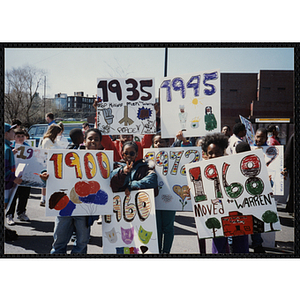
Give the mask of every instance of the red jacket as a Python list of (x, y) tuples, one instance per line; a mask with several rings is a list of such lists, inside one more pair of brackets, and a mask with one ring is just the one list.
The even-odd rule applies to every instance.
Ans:
[[(101, 143), (105, 150), (113, 150), (114, 152), (114, 162), (118, 162), (123, 159), (122, 154), (122, 146), (123, 146), (120, 140), (118, 140), (112, 141), (109, 135), (103, 135), (102, 138)], [(137, 160), (139, 160), (143, 158), (143, 149), (146, 148), (150, 148), (152, 144), (152, 141), (153, 135), (144, 135), (144, 136), (141, 142), (135, 142), (138, 146), (138, 155), (136, 159)]]

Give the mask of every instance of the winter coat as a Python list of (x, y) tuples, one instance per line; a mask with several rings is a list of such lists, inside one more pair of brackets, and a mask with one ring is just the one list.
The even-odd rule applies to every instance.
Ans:
[(148, 162), (143, 160), (139, 160), (134, 163), (131, 171), (127, 174), (123, 173), (123, 169), (126, 165), (125, 161), (121, 161), (116, 164), (116, 168), (112, 171), (111, 178), (111, 187), (113, 192), (118, 192), (125, 191), (126, 187), (130, 190), (149, 189), (153, 188), (155, 196), (159, 195), (158, 194), (158, 185), (157, 174), (155, 173), (154, 166), (149, 165), (150, 161)]

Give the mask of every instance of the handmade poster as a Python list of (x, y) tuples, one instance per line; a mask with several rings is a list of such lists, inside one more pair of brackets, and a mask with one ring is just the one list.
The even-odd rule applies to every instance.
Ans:
[(46, 216), (74, 216), (95, 215), (110, 214), (113, 212), (112, 193), (110, 186), (110, 174), (113, 167), (113, 151), (60, 149), (48, 149), (47, 170), (49, 177), (46, 184)]
[(130, 134), (134, 135), (143, 134), (152, 134), (156, 132), (156, 112), (154, 108), (155, 100), (155, 93), (154, 78), (97, 78), (97, 98), (98, 102), (97, 107), (97, 127), (101, 130), (103, 135), (111, 135)]
[(16, 166), (21, 163), (25, 163), (27, 166), (23, 173), (22, 178), (22, 182), (20, 186), (36, 187), (40, 188), (45, 187), (45, 183), (40, 179), (39, 175), (42, 171), (46, 169), (47, 163), (47, 150), (35, 147), (32, 147), (19, 144), (16, 144), (15, 147), (18, 151), (15, 155), (15, 162)]
[(158, 177), (159, 189), (159, 194), (155, 198), (155, 205), (157, 210), (189, 211), (193, 211), (191, 200), (190, 198), (185, 196), (184, 193), (188, 188), (185, 168), (185, 164), (201, 161), (202, 157), (202, 152), (201, 147), (173, 147), (171, 148), (154, 148), (144, 149), (144, 157), (147, 161), (152, 160), (155, 164), (155, 170)]
[(108, 215), (102, 217), (103, 254), (159, 254), (158, 245), (155, 210), (154, 193), (153, 189), (131, 191), (129, 196), (125, 196), (125, 192), (114, 193), (113, 198), (113, 215)]
[(185, 165), (187, 174), (188, 184), (191, 189), (191, 194), (193, 209), (198, 235), (200, 239), (220, 237), (236, 236), (282, 230), (280, 224), (275, 201), (271, 195), (272, 191), (263, 151), (259, 149), (254, 151), (249, 151), (233, 155), (221, 157)]
[(284, 167), (284, 146), (280, 145), (280, 146), (275, 145), (273, 146), (252, 146), (251, 149), (253, 150), (258, 149), (262, 149), (265, 156), (265, 160), (273, 192), (274, 195), (284, 195), (284, 176), (280, 173), (283, 171)]
[(240, 115), (239, 118), (240, 116), (241, 123), (245, 125), (246, 129), (246, 138), (250, 146), (254, 145), (255, 139), (255, 133), (251, 122), (245, 118)]
[(167, 77), (163, 78), (159, 88), (161, 111), (161, 130), (163, 138), (174, 138), (177, 133), (181, 130), (184, 132), (184, 136), (189, 137), (197, 137), (206, 135), (208, 133), (220, 132), (220, 122), (221, 118), (220, 101), (220, 70), (214, 70), (212, 71), (202, 72), (186, 75), (182, 75), (174, 77)]
[(25, 142), (32, 147), (36, 147), (36, 140), (34, 139), (26, 139), (26, 141)]

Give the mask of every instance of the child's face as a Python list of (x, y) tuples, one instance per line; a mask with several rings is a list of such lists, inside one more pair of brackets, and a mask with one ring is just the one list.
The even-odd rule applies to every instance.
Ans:
[(15, 140), (16, 144), (23, 144), (25, 140), (25, 135), (23, 134), (15, 134)]
[(210, 159), (220, 157), (224, 155), (224, 150), (218, 146), (214, 144), (210, 144), (207, 149), (207, 153), (208, 159)]
[(122, 154), (124, 160), (129, 163), (134, 162), (137, 156), (137, 153), (134, 147), (128, 145), (124, 147)]
[(167, 147), (167, 145), (166, 140), (162, 139), (161, 136), (156, 136), (153, 141), (153, 147), (156, 148), (160, 148)]
[(90, 131), (92, 132), (89, 132), (86, 138), (85, 143), (86, 149), (91, 150), (101, 150), (102, 148), (102, 147), (99, 134), (96, 133), (96, 132)]
[(222, 133), (226, 136), (230, 136), (230, 131), (228, 127), (226, 126), (225, 125), (222, 129), (221, 133)]
[(267, 138), (265, 134), (263, 132), (257, 131), (255, 135), (255, 142), (257, 146), (261, 146), (265, 144)]
[(7, 131), (5, 134), (5, 139), (9, 140), (10, 141), (15, 139), (15, 134), (14, 130), (10, 129), (12, 130)]

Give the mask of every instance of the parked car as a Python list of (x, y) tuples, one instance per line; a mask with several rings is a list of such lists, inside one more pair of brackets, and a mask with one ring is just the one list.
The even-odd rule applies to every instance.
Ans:
[[(30, 136), (30, 139), (35, 139), (36, 141), (36, 147), (38, 147), (40, 140), (41, 139), (42, 139), (48, 128), (48, 124), (35, 124), (30, 127), (28, 132)], [(70, 131), (74, 128), (78, 128), (82, 129), (82, 123), (64, 123), (64, 131), (63, 136), (67, 138), (70, 144), (71, 142), (71, 140), (69, 136)], [(89, 122), (90, 128), (94, 127), (94, 124), (90, 123)]]

